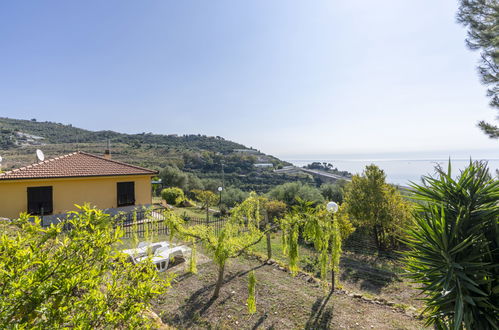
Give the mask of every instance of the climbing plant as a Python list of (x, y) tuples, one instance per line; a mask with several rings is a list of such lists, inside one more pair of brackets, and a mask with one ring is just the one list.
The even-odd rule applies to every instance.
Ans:
[(297, 205), (293, 207), (293, 211), (287, 214), (284, 218), (281, 223), (283, 242), (283, 252), (287, 253), (290, 272), (295, 275), (298, 270), (298, 262), (299, 258), (298, 241), (301, 232), (306, 241), (313, 243), (315, 249), (319, 255), (319, 259), (321, 279), (325, 281), (328, 270), (332, 271), (332, 290), (334, 290), (337, 279), (335, 275), (339, 272), (339, 263), (342, 251), (342, 238), (341, 223), (342, 221), (346, 237), (354, 230), (346, 217), (340, 218), (331, 213), (330, 214), (322, 204), (314, 207), (308, 202), (297, 201)]

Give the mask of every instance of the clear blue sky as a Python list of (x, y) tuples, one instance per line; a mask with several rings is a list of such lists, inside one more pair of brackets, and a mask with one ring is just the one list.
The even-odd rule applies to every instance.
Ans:
[(186, 133), (218, 135), (276, 155), (416, 151), (496, 148), (498, 142), (489, 140), (475, 127), (478, 120), (495, 118), (475, 69), (478, 56), (464, 47), (465, 30), (455, 22), (457, 0), (388, 1), (292, 1), (288, 0), (232, 1), (127, 1), (123, 0), (89, 1), (23, 1), (0, 1), (0, 116), (55, 121), (95, 130), (110, 129), (123, 132)]

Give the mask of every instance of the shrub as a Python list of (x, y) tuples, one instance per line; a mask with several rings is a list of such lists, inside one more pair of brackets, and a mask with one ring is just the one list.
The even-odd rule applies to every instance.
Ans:
[(269, 197), (273, 199), (278, 200), (285, 202), (289, 206), (297, 204), (296, 198), (298, 197), (305, 201), (309, 201), (316, 204), (324, 202), (324, 198), (323, 197), (318, 189), (312, 186), (307, 185), (300, 182), (293, 182), (280, 185), (274, 188), (268, 193)]
[(185, 198), (184, 194), (182, 190), (182, 189), (176, 187), (172, 187), (170, 188), (166, 188), (161, 191), (161, 195), (162, 199), (166, 201), (168, 204), (173, 205), (177, 205), (183, 202)]
[(231, 208), (244, 201), (249, 195), (249, 193), (237, 188), (230, 187), (223, 191), (222, 192), (222, 203), (228, 207)]
[(329, 201), (333, 201), (341, 204), (343, 201), (343, 189), (347, 182), (345, 180), (341, 180), (336, 183), (326, 183), (321, 185), (320, 187), (320, 191), (324, 198)]
[(114, 230), (110, 218), (99, 210), (81, 207), (81, 213), (71, 212), (72, 219), (65, 224), (72, 229), (64, 233), (62, 223), (45, 229), (41, 228), (38, 218), (33, 224), (26, 213), (5, 227), (0, 238), (0, 281), (1, 285), (0, 306), (0, 324), (13, 328), (35, 328), (40, 329), (71, 328), (140, 328), (147, 327), (149, 322), (144, 313), (151, 305), (151, 301), (169, 286), (169, 280), (160, 280), (153, 264), (146, 262), (136, 265), (128, 262), (126, 256), (115, 250), (113, 246), (120, 242), (121, 229)]
[(498, 224), (499, 214), (499, 180), (491, 178), (485, 163), (476, 162), (470, 164), (456, 179), (452, 179), (450, 163), (447, 173), (437, 167), (438, 178), (424, 177), (422, 185), (414, 185), (416, 197), (420, 202), (415, 212), (415, 223), (413, 228), (408, 231), (407, 243), (411, 249), (407, 254), (407, 268), (412, 278), (421, 286), (426, 301), (427, 325), (434, 324), (435, 328), (472, 329), (497, 329), (499, 292), (499, 228)]

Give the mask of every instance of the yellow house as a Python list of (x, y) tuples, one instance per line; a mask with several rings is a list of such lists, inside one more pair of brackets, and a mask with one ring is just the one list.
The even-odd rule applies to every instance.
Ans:
[(111, 209), (152, 204), (151, 178), (158, 172), (113, 160), (108, 157), (102, 157), (83, 152), (75, 152), (0, 174), (0, 217), (15, 218), (22, 212), (27, 212), (33, 215), (44, 215), (59, 214), (76, 209), (74, 205), (82, 205), (86, 203), (101, 209)]

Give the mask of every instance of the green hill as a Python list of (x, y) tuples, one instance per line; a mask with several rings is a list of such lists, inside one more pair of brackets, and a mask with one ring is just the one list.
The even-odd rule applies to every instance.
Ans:
[[(254, 190), (260, 192), (266, 192), (275, 185), (297, 180), (297, 177), (284, 174), (276, 174), (272, 170), (289, 164), (274, 157), (246, 147), (241, 144), (227, 140), (219, 136), (162, 134), (143, 133), (137, 134), (128, 134), (111, 131), (93, 131), (54, 122), (5, 118), (0, 118), (0, 154), (3, 158), (2, 170), (7, 170), (36, 162), (35, 149), (42, 149), (48, 158), (80, 150), (96, 154), (103, 154), (109, 140), (113, 159), (153, 169), (160, 170), (168, 166), (175, 166), (186, 172), (193, 173), (202, 179), (210, 179), (217, 182), (222, 180), (222, 162), (224, 173), (225, 183), (246, 190)], [(253, 165), (257, 163), (272, 163), (274, 168), (260, 169)], [(305, 182), (314, 182), (309, 176), (299, 176), (298, 179)]]

